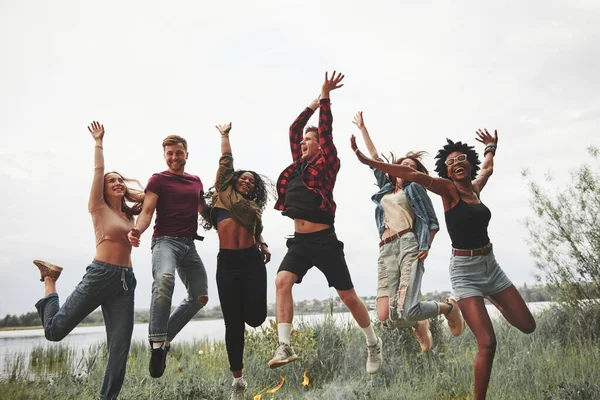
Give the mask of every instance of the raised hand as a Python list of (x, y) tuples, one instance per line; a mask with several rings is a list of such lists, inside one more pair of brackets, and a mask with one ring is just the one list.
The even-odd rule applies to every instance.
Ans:
[(479, 129), (476, 132), (477, 136), (475, 139), (486, 146), (490, 144), (497, 144), (498, 141), (497, 130), (494, 130), (494, 136), (488, 133), (487, 128), (482, 131), (483, 130)]
[(361, 130), (365, 128), (363, 116), (363, 112), (361, 111), (354, 116), (353, 123)]
[(227, 135), (229, 134), (232, 127), (232, 123), (230, 121), (230, 123), (223, 125), (217, 125), (215, 126), (221, 134), (222, 136)]
[(96, 121), (93, 121), (88, 127), (89, 132), (91, 133), (94, 140), (101, 140), (103, 137), (105, 132), (104, 129), (103, 125)]
[(336, 77), (336, 71), (334, 71), (330, 79), (327, 71), (325, 74), (325, 80), (322, 86), (321, 94), (321, 98), (328, 98), (330, 91), (337, 89), (344, 85), (340, 83), (345, 76), (340, 73), (338, 73)]
[(364, 164), (369, 165), (368, 162), (370, 159), (365, 156), (358, 148), (356, 142), (356, 138), (353, 134), (350, 139), (351, 143), (351, 147), (360, 162)]

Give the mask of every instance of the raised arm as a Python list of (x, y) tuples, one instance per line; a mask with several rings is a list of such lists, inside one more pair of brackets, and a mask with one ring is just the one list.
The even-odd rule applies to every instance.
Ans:
[(215, 127), (217, 128), (221, 135), (221, 153), (222, 155), (226, 153), (232, 154), (231, 145), (230, 146), (229, 136), (232, 126), (231, 121), (230, 123), (223, 125), (216, 125)]
[(484, 152), (484, 160), (478, 176), (473, 183), (475, 192), (479, 195), (485, 186), (489, 178), (493, 174), (494, 164), (494, 158), (498, 140), (497, 130), (494, 130), (494, 136), (488, 133), (487, 129), (482, 130), (480, 128), (476, 133), (477, 135), (476, 140), (486, 145)]
[[(216, 127), (221, 135), (221, 152), (222, 154), (219, 160), (219, 167), (216, 174), (215, 183), (214, 187), (217, 192), (223, 192), (229, 185), (234, 172), (233, 163), (232, 151), (229, 136), (232, 126), (231, 122), (225, 125), (217, 125)], [(200, 211), (200, 204), (199, 209)]]
[(446, 179), (436, 178), (408, 167), (397, 164), (392, 164), (371, 159), (367, 157), (358, 149), (355, 136), (352, 134), (351, 141), (351, 146), (360, 162), (364, 164), (380, 170), (393, 176), (399, 177), (406, 181), (415, 182), (434, 193), (438, 194), (444, 198), (451, 197), (450, 191), (453, 186), (451, 181)]
[(338, 73), (336, 77), (336, 71), (334, 71), (330, 79), (327, 71), (325, 74), (325, 80), (322, 85), (319, 105), (320, 111), (318, 127), (321, 151), (325, 159), (330, 165), (334, 165), (338, 163), (337, 150), (333, 142), (332, 129), (333, 118), (332, 117), (330, 99), (330, 92), (344, 86), (340, 83), (345, 76), (340, 73)]
[(358, 127), (362, 134), (363, 139), (371, 157), (371, 158), (376, 160), (381, 161), (379, 154), (371, 138), (364, 122), (363, 116), (363, 112), (361, 111), (354, 116), (353, 123)]
[(301, 158), (302, 154), (300, 144), (303, 138), (303, 130), (306, 125), (316, 110), (319, 106), (319, 99), (318, 97), (311, 102), (309, 106), (305, 108), (301, 114), (295, 120), (290, 127), (289, 132), (290, 147), (293, 160), (295, 161)]
[(94, 159), (94, 172), (88, 207), (89, 211), (96, 209), (104, 203), (104, 168), (103, 145), (103, 137), (105, 132), (103, 125), (96, 121), (94, 121), (87, 127), (95, 142)]

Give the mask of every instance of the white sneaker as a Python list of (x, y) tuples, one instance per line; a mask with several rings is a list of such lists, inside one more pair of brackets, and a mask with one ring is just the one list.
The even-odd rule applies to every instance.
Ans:
[(366, 366), (367, 373), (371, 374), (375, 374), (379, 371), (381, 367), (383, 362), (382, 349), (382, 340), (378, 336), (377, 343), (372, 345), (367, 345), (368, 352)]
[(295, 361), (298, 357), (290, 345), (285, 343), (279, 343), (274, 356), (268, 363), (269, 368), (276, 368), (291, 362)]
[(241, 379), (236, 382), (232, 383), (231, 391), (230, 400), (244, 400), (244, 396), (246, 387), (247, 387), (247, 383), (244, 377), (241, 378)]

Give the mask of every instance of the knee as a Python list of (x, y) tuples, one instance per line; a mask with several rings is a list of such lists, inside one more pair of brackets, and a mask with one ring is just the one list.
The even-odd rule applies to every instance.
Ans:
[(262, 323), (264, 323), (266, 316), (264, 317), (258, 317), (250, 318), (244, 322), (254, 328), (256, 328), (262, 325)]
[(279, 274), (278, 274), (275, 281), (276, 290), (281, 292), (282, 291), (291, 291), (292, 288), (294, 283), (290, 277)]
[(491, 338), (487, 340), (478, 341), (478, 352), (484, 354), (493, 356), (495, 353), (497, 345), (497, 342), (495, 338)]
[(340, 296), (341, 301), (350, 309), (351, 309), (362, 301), (361, 301), (353, 290), (343, 293), (337, 292)]
[(58, 342), (65, 338), (66, 337), (66, 333), (62, 332), (56, 332), (52, 330), (45, 330), (45, 338), (49, 341), (54, 342)]
[(153, 290), (159, 295), (166, 295), (171, 296), (173, 291), (175, 280), (174, 275), (169, 273), (164, 273), (155, 279), (153, 283)]
[(188, 299), (188, 301), (191, 307), (193, 307), (196, 311), (196, 312), (202, 309), (208, 302), (208, 296), (204, 295), (192, 299)]
[(266, 306), (263, 310), (246, 313), (244, 320), (245, 320), (245, 323), (254, 328), (258, 327), (263, 324), (266, 319), (267, 315), (267, 313)]
[(416, 305), (408, 309), (407, 314), (403, 315), (406, 320), (412, 322), (416, 322), (421, 320), (424, 318), (421, 318), (423, 313), (422, 312), (420, 305)]
[(534, 332), (536, 329), (536, 324), (535, 320), (532, 319), (529, 323), (519, 329), (526, 334), (530, 334)]
[(208, 301), (208, 296), (206, 295), (201, 295), (203, 296), (198, 296), (195, 301), (199, 306), (201, 308), (202, 308), (207, 305)]

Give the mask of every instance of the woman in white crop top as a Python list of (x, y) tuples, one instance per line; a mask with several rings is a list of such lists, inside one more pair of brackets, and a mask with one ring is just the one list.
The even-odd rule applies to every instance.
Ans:
[[(377, 307), (378, 319), (387, 325), (400, 328), (412, 327), (422, 351), (428, 352), (433, 345), (429, 320), (443, 314), (448, 321), (452, 335), (457, 336), (464, 331), (464, 322), (455, 298), (451, 297), (444, 302), (422, 301), (421, 284), (424, 271), (424, 264), (435, 235), (440, 228), (430, 199), (425, 189), (417, 183), (389, 175), (377, 169), (373, 170), (379, 190), (371, 197), (376, 206), (375, 216), (380, 238), (378, 266)], [(403, 157), (396, 159), (392, 153), (390, 163), (397, 164), (428, 174), (426, 167), (420, 162), (424, 152), (409, 152)], [(382, 160), (370, 137), (369, 133), (364, 123), (362, 112), (358, 112), (353, 121), (359, 129), (373, 159)]]
[(46, 338), (51, 341), (60, 341), (72, 331), (82, 320), (99, 306), (102, 308), (107, 335), (107, 364), (99, 395), (103, 399), (116, 399), (124, 381), (126, 365), (134, 323), (134, 293), (136, 282), (131, 263), (131, 246), (127, 238), (128, 231), (134, 226), (134, 216), (140, 213), (144, 197), (143, 191), (128, 187), (127, 182), (138, 182), (125, 179), (116, 172), (104, 173), (103, 142), (104, 126), (94, 121), (88, 128), (95, 142), (94, 169), (94, 176), (88, 205), (96, 236), (96, 254), (79, 284), (61, 307), (56, 289), (56, 282), (63, 268), (41, 260), (35, 260), (34, 264), (38, 267), (45, 286), (45, 296), (37, 302), (36, 306), (44, 327)]

